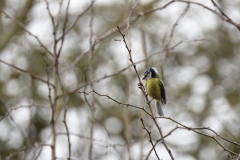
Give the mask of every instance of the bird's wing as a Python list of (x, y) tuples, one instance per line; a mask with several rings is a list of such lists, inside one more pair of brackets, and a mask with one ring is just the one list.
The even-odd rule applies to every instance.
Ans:
[(166, 104), (167, 102), (167, 98), (165, 88), (163, 83), (159, 78), (159, 83), (160, 81), (159, 85), (160, 84), (161, 95), (161, 99), (160, 99), (163, 104)]

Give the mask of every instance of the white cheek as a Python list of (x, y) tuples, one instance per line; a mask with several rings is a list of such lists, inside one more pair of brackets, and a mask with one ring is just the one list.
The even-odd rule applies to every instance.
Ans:
[(146, 78), (147, 80), (151, 79), (151, 73), (149, 73)]

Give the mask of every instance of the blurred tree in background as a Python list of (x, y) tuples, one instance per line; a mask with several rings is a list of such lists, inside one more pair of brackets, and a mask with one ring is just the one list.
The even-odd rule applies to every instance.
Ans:
[[(26, 0), (20, 2), (16, 0), (1, 0), (0, 5), (1, 15), (0, 28), (0, 159), (40, 159), (44, 160), (57, 159), (126, 159), (130, 160), (141, 159), (172, 159), (164, 146), (169, 148), (174, 159), (195, 160), (218, 159), (238, 159), (240, 152), (240, 82), (240, 38), (239, 34), (240, 26), (240, 2), (236, 0), (229, 1), (225, 0), (191, 1), (178, 0), (172, 1), (168, 0), (98, 0), (94, 1), (88, 0), (81, 1), (75, 0)], [(117, 26), (125, 36), (127, 45), (131, 50), (132, 59), (141, 78), (144, 70), (151, 65), (162, 72), (168, 98), (168, 104), (163, 106), (165, 117), (155, 119), (165, 137), (165, 142), (160, 142), (161, 137), (151, 116), (150, 111), (143, 94), (138, 87), (138, 77), (129, 59), (129, 55)], [(151, 136), (154, 145), (155, 153), (149, 140)], [(144, 130), (140, 119), (141, 117), (147, 130)], [(155, 114), (155, 108), (152, 101), (151, 105)], [(151, 132), (150, 136), (146, 131)]]

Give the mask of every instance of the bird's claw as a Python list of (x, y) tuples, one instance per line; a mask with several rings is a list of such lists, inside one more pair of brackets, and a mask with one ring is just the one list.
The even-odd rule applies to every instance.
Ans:
[(153, 99), (152, 99), (146, 103), (149, 105), (150, 104)]
[(140, 82), (136, 85), (138, 85), (138, 87), (142, 87), (144, 85)]

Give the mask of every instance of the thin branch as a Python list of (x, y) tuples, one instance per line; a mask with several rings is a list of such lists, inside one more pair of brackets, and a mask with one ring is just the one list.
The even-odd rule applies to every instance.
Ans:
[[(49, 7), (49, 2), (46, 0), (44, 0), (46, 4), (46, 8), (48, 12), (48, 14), (51, 19), (53, 30), (53, 32), (57, 31), (56, 30), (55, 27), (55, 23), (53, 15), (52, 15), (50, 10)], [(55, 34), (57, 33), (54, 33)]]
[[(164, 134), (164, 138), (168, 137), (169, 136), (176, 130), (180, 127), (177, 126), (174, 128), (165, 135)], [(150, 155), (153, 150), (153, 148), (151, 148), (151, 149), (148, 153), (148, 154), (145, 159), (146, 160), (148, 160)], [(155, 148), (156, 146), (161, 140), (160, 138), (159, 141), (158, 139), (154, 145)]]
[[(169, 136), (176, 130), (180, 127), (177, 126), (170, 131), (169, 130), (169, 134), (168, 132), (164, 137), (165, 138)], [(153, 149), (152, 147), (145, 159), (145, 160), (149, 160), (148, 159), (150, 155), (153, 150)], [(154, 145), (155, 148), (156, 146), (161, 140), (160, 138), (159, 141), (158, 139)]]
[(130, 11), (126, 20), (127, 26), (125, 30), (124, 32), (123, 30), (124, 35), (130, 27), (130, 25), (129, 20), (131, 16), (133, 11), (139, 4), (140, 0), (137, 0), (135, 4), (130, 10)]
[(8, 18), (9, 18), (20, 27), (24, 30), (30, 35), (32, 36), (37, 40), (41, 47), (43, 47), (51, 57), (53, 57), (53, 53), (47, 48), (47, 45), (46, 47), (38, 37), (39, 36), (35, 35), (29, 31), (23, 23), (19, 21), (12, 17), (8, 14), (0, 7), (0, 10), (2, 10), (2, 13)]
[(48, 97), (50, 104), (50, 109), (52, 107), (53, 103), (52, 104), (51, 90), (52, 90), (51, 86), (54, 88), (56, 86), (52, 85), (54, 84), (50, 85), (51, 84), (50, 81), (49, 65), (47, 62), (47, 59), (45, 58), (45, 54), (46, 53), (42, 52), (43, 56), (43, 59), (46, 65), (45, 72), (46, 70), (47, 79), (48, 93)]
[[(40, 150), (37, 155), (36, 154), (35, 160), (39, 160), (38, 159), (42, 151), (44, 146), (42, 146), (41, 145)], [(45, 143), (44, 141), (43, 144)]]
[[(57, 88), (59, 82), (59, 83), (61, 87), (62, 93), (65, 93), (61, 80), (59, 76), (58, 65), (58, 63), (64, 42), (65, 34), (63, 34), (62, 39), (61, 37), (61, 42), (58, 52), (57, 49), (57, 43), (59, 42), (57, 39), (57, 31), (59, 23), (59, 18), (62, 7), (62, 1), (60, 2), (60, 6), (57, 18), (58, 20), (55, 27), (54, 19), (49, 9), (49, 6), (47, 1), (45, 0), (47, 7), (48, 12), (50, 17), (52, 21), (53, 32), (54, 42), (53, 51), (54, 49), (54, 67), (53, 71), (54, 77), (54, 83)], [(52, 142), (52, 159), (54, 160), (55, 158), (55, 147), (56, 141), (55, 126), (55, 122), (54, 117), (56, 106), (56, 102), (57, 102), (55, 97), (57, 92), (56, 88), (54, 90), (54, 102), (52, 103), (50, 95), (51, 91), (51, 89), (52, 88), (48, 87), (49, 91), (49, 100), (51, 104), (52, 112), (51, 117), (51, 121), (52, 137), (53, 135)], [(66, 99), (64, 95), (63, 98), (63, 104), (64, 112), (63, 123), (65, 127), (67, 133), (69, 133), (69, 131), (68, 126), (66, 120), (67, 112)], [(69, 8), (70, 0), (68, 0), (66, 11), (66, 14), (63, 29), (63, 33), (65, 32), (66, 24), (67, 26), (68, 16), (68, 12)], [(71, 157), (71, 144), (69, 134), (67, 134), (68, 146), (68, 158), (66, 159), (70, 159)], [(49, 78), (49, 73), (47, 68), (46, 70), (48, 75), (48, 80)]]
[(167, 52), (169, 50), (167, 49), (171, 43), (174, 35), (175, 30), (180, 21), (184, 16), (187, 12), (190, 6), (188, 3), (187, 6), (184, 10), (182, 14), (179, 16), (177, 20), (174, 24), (170, 32), (169, 40), (167, 44), (166, 45)]
[(53, 84), (35, 75), (29, 71), (27, 70), (22, 69), (12, 64), (6, 62), (0, 59), (0, 63), (1, 61), (2, 63), (11, 67), (19, 71), (27, 74), (32, 78), (40, 81), (47, 84), (51, 85), (53, 88)]
[(235, 26), (240, 30), (240, 24), (235, 23), (228, 15), (227, 17), (227, 13), (226, 15), (221, 8), (213, 1), (215, 0), (211, 0), (211, 1), (215, 7), (219, 10), (223, 17), (225, 17), (225, 19), (222, 18), (223, 20), (234, 25)]
[(141, 120), (143, 127), (144, 131), (145, 129), (149, 136), (149, 142), (150, 142), (152, 146), (152, 150), (153, 149), (158, 160), (160, 160), (160, 159), (157, 153), (154, 145), (151, 137), (151, 132), (149, 131), (148, 130), (145, 126), (143, 119), (141, 117), (140, 121)]
[[(214, 136), (216, 136), (223, 140), (238, 146), (240, 146), (240, 144), (236, 142), (234, 142), (230, 140), (223, 137), (215, 131), (209, 127), (187, 127), (186, 126), (182, 124), (183, 127), (185, 127), (181, 129), (188, 129), (189, 130), (189, 128), (192, 128), (190, 130), (196, 130), (194, 131), (199, 130), (206, 130), (210, 131), (216, 135)], [(169, 119), (171, 120), (176, 123), (175, 120)]]
[(117, 104), (124, 105), (124, 106), (136, 108), (142, 110), (147, 114), (150, 116), (151, 116), (151, 114), (147, 112), (144, 108), (139, 107), (128, 103), (120, 102), (118, 101), (106, 94), (101, 94), (97, 92), (94, 90), (93, 90), (89, 92), (81, 92), (81, 91), (78, 93), (83, 94), (89, 95), (90, 93), (94, 93), (101, 97), (106, 97), (111, 100), (117, 103)]
[(74, 28), (76, 24), (80, 18), (81, 17), (92, 7), (95, 1), (96, 0), (92, 0), (90, 4), (84, 9), (85, 10), (80, 13), (72, 24), (71, 26), (70, 24), (70, 27), (56, 40), (59, 41), (61, 39), (63, 39), (61, 38)]
[[(70, 0), (68, 0), (66, 11), (66, 17), (65, 15), (64, 25), (62, 31), (63, 29), (63, 33), (65, 33), (66, 28), (68, 20), (68, 14), (69, 10)], [(61, 53), (65, 38), (65, 34), (63, 34), (61, 39), (58, 40), (57, 40), (56, 36), (55, 39), (56, 43), (60, 40), (61, 40), (61, 41), (60, 47), (57, 54), (58, 58), (56, 59), (59, 59)]]
[[(90, 122), (91, 120), (90, 129), (90, 142), (88, 155), (88, 159), (91, 160), (92, 160), (93, 146), (92, 140), (93, 138), (93, 134), (94, 120), (95, 102), (94, 95), (93, 93), (91, 99), (91, 104), (89, 104), (88, 102), (91, 113), (91, 117)], [(93, 91), (94, 87), (93, 83), (92, 83), (94, 79), (93, 78), (93, 56), (94, 48), (92, 47), (90, 47), (90, 51), (88, 57), (88, 66), (87, 64), (88, 70), (88, 83), (89, 81), (91, 85), (90, 86)], [(89, 25), (89, 30), (90, 34), (89, 39), (89, 46), (93, 46), (93, 39), (92, 41), (93, 35), (93, 25), (94, 15), (93, 4), (91, 7), (91, 15)], [(92, 4), (94, 1), (92, 0)]]
[(222, 20), (227, 22), (233, 25), (239, 30), (240, 30), (240, 25), (233, 21), (219, 8), (213, 0), (211, 0), (213, 4), (216, 8), (218, 8), (221, 13), (218, 13), (217, 11), (210, 8), (205, 5), (201, 4), (202, 3), (195, 2), (184, 0), (173, 0), (171, 1), (185, 3), (190, 4), (188, 3), (200, 6), (210, 11), (222, 19)]
[[(11, 120), (16, 127), (20, 134), (23, 138), (26, 144), (29, 146), (31, 145), (31, 141), (30, 141), (29, 137), (27, 137), (25, 136), (22, 128), (20, 124), (17, 123), (11, 115), (9, 115), (10, 120)], [(3, 101), (0, 99), (0, 105), (1, 103), (3, 107), (6, 112), (8, 112), (8, 110)]]
[[(173, 119), (169, 117), (155, 117), (158, 118), (168, 119), (177, 124), (183, 127), (182, 129), (186, 129), (190, 131), (192, 131), (198, 134), (212, 139), (224, 150), (234, 155), (238, 155), (238, 154), (230, 150), (225, 147), (216, 139), (214, 135), (213, 136), (203, 133), (196, 131), (199, 130), (206, 129), (212, 131), (210, 128), (203, 127), (195, 128), (189, 127), (185, 125), (180, 123)], [(215, 131), (212, 133), (216, 133)], [(231, 143), (235, 144), (234, 142)], [(229, 139), (228, 142), (230, 141)], [(217, 134), (216, 136), (218, 136)]]
[[(109, 146), (113, 148), (113, 149), (117, 147), (118, 146), (124, 147), (126, 145), (124, 144), (119, 143), (115, 144), (108, 143), (110, 142), (107, 140), (93, 138), (94, 139), (92, 139), (94, 143), (101, 146), (102, 147), (110, 148), (109, 147)], [(74, 136), (79, 138), (81, 140), (83, 139), (90, 140), (90, 137), (84, 135), (73, 133), (69, 133), (70, 136)], [(56, 134), (59, 136), (64, 135), (64, 136), (68, 133), (60, 132)], [(104, 144), (100, 144), (101, 141), (102, 142), (104, 142)], [(132, 142), (131, 145), (132, 145), (136, 142)], [(99, 143), (96, 143), (96, 142), (100, 142)]]
[[(69, 134), (69, 130), (66, 119), (67, 117), (67, 112), (68, 108), (67, 107), (66, 96), (64, 96), (62, 97), (63, 103), (63, 119), (62, 121), (66, 130), (67, 134), (66, 133), (68, 144), (68, 158), (67, 158), (68, 160), (72, 159), (71, 156), (71, 152), (72, 154), (71, 149), (71, 143)], [(61, 87), (61, 90), (64, 95), (65, 92), (60, 76), (58, 72), (57, 70), (57, 72), (58, 80)]]
[[(67, 142), (68, 140), (67, 144), (68, 142), (68, 158), (66, 159), (70, 160), (71, 158), (71, 143), (70, 139), (69, 130), (66, 119), (67, 117), (67, 109), (66, 98), (64, 95), (63, 100), (63, 113), (64, 111), (63, 115), (64, 113), (63, 117), (63, 121), (62, 121), (66, 130)], [(63, 93), (65, 92), (61, 81), (59, 76), (60, 86), (61, 84), (61, 89)]]
[[(66, 133), (68, 144), (68, 158), (66, 159), (70, 160), (71, 158), (71, 143), (70, 139), (69, 130), (66, 119), (67, 117), (67, 107), (66, 98), (65, 96), (61, 97), (63, 98), (63, 113), (64, 111), (63, 119), (63, 123), (65, 127), (67, 134)], [(68, 0), (66, 11), (66, 13), (63, 29), (63, 34), (65, 31), (68, 19), (68, 15), (70, 0)], [(63, 35), (62, 38), (61, 42), (60, 47), (56, 56), (57, 56), (57, 61), (59, 60), (62, 48), (64, 41), (65, 35)], [(66, 93), (65, 92), (60, 76), (58, 66), (57, 69), (57, 74), (60, 86), (61, 86), (62, 93)], [(58, 42), (55, 36), (55, 40), (56, 44)]]
[(139, 75), (137, 71), (135, 63), (133, 61), (131, 53), (131, 49), (129, 49), (129, 48), (126, 41), (125, 36), (121, 31), (119, 27), (117, 26), (119, 32), (123, 38), (123, 41), (127, 50), (128, 50), (129, 56), (130, 57), (129, 60), (131, 63), (136, 73), (139, 83), (141, 83), (141, 80)]
[(39, 104), (31, 104), (29, 105), (22, 105), (18, 107), (9, 109), (8, 111), (7, 109), (7, 113), (2, 117), (1, 116), (0, 122), (5, 118), (9, 116), (11, 113), (12, 112), (22, 108), (36, 108), (43, 109), (41, 108), (48, 109), (50, 108)]
[(26, 147), (16, 152), (12, 153), (5, 158), (5, 160), (9, 160), (23, 152), (26, 152), (35, 148), (44, 147), (51, 147), (51, 145), (49, 144), (36, 144), (38, 145), (34, 145)]
[(59, 10), (57, 16), (56, 20), (57, 18), (56, 22), (55, 29), (57, 32), (59, 25), (60, 17), (61, 9), (62, 11), (63, 0), (61, 0), (59, 3)]

